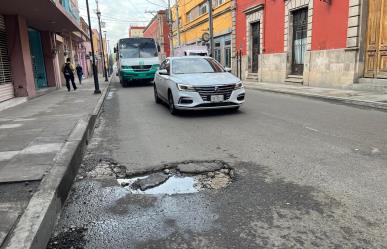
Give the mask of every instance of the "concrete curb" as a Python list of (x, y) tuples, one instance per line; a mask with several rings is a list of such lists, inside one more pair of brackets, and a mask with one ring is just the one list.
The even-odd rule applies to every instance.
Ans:
[(43, 178), (38, 191), (32, 197), (29, 203), (10, 236), (8, 242), (5, 247), (7, 249), (41, 249), (46, 247), (60, 211), (67, 197), (82, 160), (83, 154), (86, 146), (93, 132), (96, 120), (101, 112), (102, 107), (110, 86), (111, 77), (107, 86), (103, 91), (92, 114), (79, 120), (66, 140), (61, 149), (57, 154), (55, 158), (55, 163), (47, 176)]
[(318, 99), (326, 101), (330, 101), (359, 107), (359, 106), (363, 107), (372, 108), (384, 111), (387, 111), (387, 104), (385, 103), (378, 102), (372, 101), (366, 101), (346, 98), (340, 97), (329, 96), (317, 94), (301, 92), (297, 91), (293, 91), (274, 89), (256, 86), (252, 86), (246, 85), (245, 86), (246, 89), (257, 90), (267, 92), (286, 94)]

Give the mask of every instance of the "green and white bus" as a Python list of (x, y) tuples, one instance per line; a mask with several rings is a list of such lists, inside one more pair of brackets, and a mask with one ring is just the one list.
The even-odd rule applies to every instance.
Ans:
[(155, 74), (158, 69), (160, 64), (160, 60), (158, 56), (159, 47), (156, 43), (153, 38), (123, 38), (125, 39), (120, 39), (115, 50), (117, 58), (117, 65), (120, 82), (123, 86), (127, 86), (131, 82), (136, 80), (151, 81), (154, 79)]

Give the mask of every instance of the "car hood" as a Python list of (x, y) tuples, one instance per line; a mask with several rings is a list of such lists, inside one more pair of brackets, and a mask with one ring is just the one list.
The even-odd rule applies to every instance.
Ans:
[(222, 73), (208, 73), (186, 74), (176, 74), (172, 76), (173, 81), (177, 83), (188, 84), (196, 86), (212, 85), (233, 84), (240, 82), (240, 81), (241, 80), (230, 73), (224, 72)]

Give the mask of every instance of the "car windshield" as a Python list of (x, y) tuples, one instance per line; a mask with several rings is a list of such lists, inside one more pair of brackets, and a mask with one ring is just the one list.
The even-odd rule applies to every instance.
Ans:
[(224, 72), (223, 68), (214, 60), (210, 58), (185, 58), (183, 59), (177, 59), (173, 60), (173, 64), (172, 70), (174, 74), (184, 74), (205, 73), (215, 73)]
[(119, 49), (120, 57), (121, 58), (146, 58), (157, 57), (157, 49), (153, 39), (137, 38), (135, 39), (129, 39), (121, 40), (119, 45), (120, 51)]

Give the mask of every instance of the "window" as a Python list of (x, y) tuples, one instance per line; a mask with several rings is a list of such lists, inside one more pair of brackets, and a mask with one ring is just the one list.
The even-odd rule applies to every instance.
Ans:
[(214, 51), (214, 59), (218, 61), (220, 64), (221, 62), (221, 50), (219, 48), (215, 48)]
[[(196, 7), (192, 9), (186, 14), (187, 22), (191, 22), (192, 21), (199, 16), (199, 6), (196, 6)], [(180, 19), (180, 23), (181, 25), (181, 21)]]
[(203, 14), (207, 13), (208, 9), (208, 7), (207, 9), (208, 4), (209, 3), (205, 2), (200, 5), (199, 6), (199, 15), (203, 15)]
[(191, 22), (193, 20), (193, 16), (192, 13), (193, 15), (192, 11), (191, 11), (187, 13), (187, 17), (185, 18), (187, 18), (187, 22)]
[(225, 66), (227, 67), (231, 67), (231, 49), (230, 47), (226, 47), (225, 50)]
[(231, 40), (226, 40), (225, 43), (224, 54), (225, 52), (224, 59), (225, 59), (224, 64), (227, 67), (231, 67)]
[(226, 0), (213, 0), (213, 6), (216, 7), (223, 4), (225, 1)]
[(220, 64), (221, 62), (221, 45), (220, 41), (215, 41), (214, 46), (214, 59), (218, 61)]

